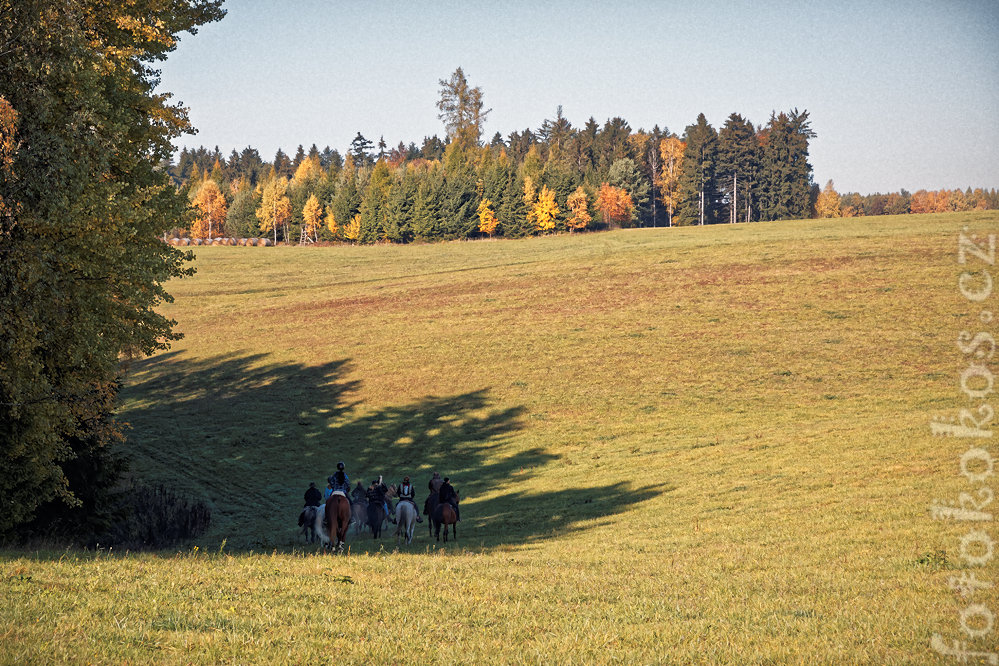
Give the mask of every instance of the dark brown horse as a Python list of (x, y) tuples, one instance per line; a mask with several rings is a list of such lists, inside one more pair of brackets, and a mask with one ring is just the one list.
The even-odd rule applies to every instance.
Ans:
[(379, 502), (369, 502), (367, 510), (368, 525), (372, 531), (373, 538), (378, 539), (386, 516), (383, 504)]
[(359, 534), (367, 524), (367, 501), (354, 501), (351, 506), (352, 512), (352, 521), (355, 526), (355, 534)]
[(428, 516), (428, 535), (433, 537), (434, 531), (433, 517), (438, 504), (438, 493), (430, 493), (425, 501), (423, 514)]
[(331, 541), (331, 546), (335, 552), (343, 552), (345, 545), (345, 539), (351, 518), (351, 508), (349, 500), (342, 494), (332, 494), (327, 500), (325, 507), (325, 525)]
[[(442, 524), (444, 527), (444, 542), (448, 542), (448, 524), (452, 529), (452, 534), (456, 542), (457, 540), (456, 528), (457, 516), (453, 506), (449, 503), (439, 503), (432, 514), (432, 521), (437, 541), (440, 541), (440, 531)], [(457, 503), (457, 498), (454, 499)]]

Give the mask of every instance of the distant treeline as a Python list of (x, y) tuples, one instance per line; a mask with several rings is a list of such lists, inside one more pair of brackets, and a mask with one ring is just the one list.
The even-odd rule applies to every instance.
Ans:
[(436, 136), (390, 148), (382, 138), (376, 143), (358, 133), (345, 154), (330, 148), (299, 146), (293, 158), (281, 150), (268, 162), (252, 146), (224, 157), (218, 149), (183, 149), (176, 164), (166, 165), (177, 186), (186, 191), (198, 214), (190, 229), (174, 229), (175, 235), (197, 238), (269, 236), (273, 242), (349, 241), (362, 243), (447, 240), (492, 236), (519, 237), (545, 233), (615, 227), (685, 225), (805, 218), (820, 215), (867, 215), (999, 207), (995, 190), (917, 194), (835, 195), (831, 182), (824, 194), (813, 182), (808, 156), (809, 140), (814, 137), (807, 110), (772, 113), (766, 125), (757, 126), (734, 112), (717, 131), (702, 114), (678, 136), (665, 128), (633, 130), (625, 119), (616, 116), (600, 125), (592, 116), (582, 127), (574, 127), (560, 109), (539, 127), (481, 140), (485, 115), (480, 88), (470, 88), (460, 68), (442, 85), (438, 106), (447, 131), (444, 140)]
[(999, 191), (994, 189), (987, 190), (980, 188), (929, 191), (922, 189), (912, 193), (905, 190), (886, 194), (879, 193), (864, 195), (857, 193), (838, 194), (831, 179), (815, 199), (815, 217), (846, 217), (953, 212), (999, 208)]

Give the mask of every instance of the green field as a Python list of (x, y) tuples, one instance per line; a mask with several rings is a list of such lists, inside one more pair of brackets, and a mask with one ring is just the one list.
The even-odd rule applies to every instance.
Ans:
[[(365, 247), (198, 248), (196, 276), (169, 285), (177, 301), (163, 308), (186, 336), (168, 352), (132, 364), (122, 399), (133, 472), (212, 506), (211, 530), (181, 553), (3, 552), (0, 556), (0, 662), (218, 663), (927, 663), (933, 633), (995, 650), (999, 627), (976, 641), (961, 632), (959, 614), (970, 602), (948, 589), (948, 577), (968, 570), (957, 554), (968, 524), (930, 520), (928, 506), (972, 489), (958, 467), (968, 441), (930, 436), (929, 421), (969, 405), (957, 382), (968, 361), (955, 344), (960, 330), (997, 332), (978, 318), (998, 297), (971, 304), (957, 289), (958, 265), (958, 233), (999, 231), (999, 212), (988, 212), (633, 230), (504, 241)], [(414, 477), (422, 504), (431, 470), (450, 475), (463, 498), (457, 544), (437, 544), (421, 524), (415, 544), (396, 551), (394, 537), (352, 536), (348, 557), (323, 556), (302, 542), (295, 524), (309, 480), (321, 483), (342, 458), (352, 479)], [(975, 596), (999, 615), (997, 587)], [(985, 581), (998, 579), (994, 560), (976, 574)]]

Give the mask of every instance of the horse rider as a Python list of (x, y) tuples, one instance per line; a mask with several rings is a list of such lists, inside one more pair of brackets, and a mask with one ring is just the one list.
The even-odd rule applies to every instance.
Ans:
[(428, 484), (428, 489), (434, 494), (439, 494), (440, 487), (444, 482), (439, 472), (434, 471), (431, 479)]
[(329, 495), (335, 494), (340, 494), (347, 498), (350, 487), (349, 477), (345, 472), (345, 465), (342, 461), (337, 463), (337, 471), (328, 478), (329, 486), (330, 490)]
[(322, 498), (322, 494), (316, 486), (315, 482), (310, 482), (309, 488), (307, 490), (304, 495), (305, 504), (298, 522), (299, 526), (304, 526), (306, 522), (305, 510), (311, 507), (319, 507)]
[(399, 502), (406, 501), (410, 502), (416, 510), (416, 518), (417, 522), (422, 522), (418, 506), (415, 500), (415, 490), (410, 482), (410, 476), (405, 476), (397, 491)]
[(388, 507), (388, 499), (385, 498), (385, 492), (389, 489), (382, 481), (382, 477), (380, 477), (372, 481), (365, 496), (368, 501), (368, 506), (377, 506), (380, 504), (385, 511), (385, 517), (394, 523), (395, 521), (389, 516)]
[(366, 497), (370, 506), (379, 504), (383, 506), (386, 515), (392, 523), (396, 522), (389, 514), (386, 495), (387, 489), (382, 480), (382, 476), (379, 476), (377, 480), (373, 480), (366, 493)]
[(460, 522), (460, 514), (458, 506), (458, 497), (456, 492), (449, 482), (449, 477), (445, 477), (438, 492), (438, 501), (440, 504), (447, 503), (451, 505), (454, 509), (457, 521)]
[(306, 507), (317, 507), (320, 505), (322, 498), (322, 494), (316, 486), (316, 482), (311, 482), (304, 496), (305, 504)]
[(365, 490), (363, 486), (361, 481), (358, 481), (351, 493), (352, 502), (361, 502), (366, 501), (365, 494)]

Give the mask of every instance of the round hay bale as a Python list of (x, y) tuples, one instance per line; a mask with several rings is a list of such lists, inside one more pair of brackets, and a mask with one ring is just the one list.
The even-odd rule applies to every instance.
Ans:
[(180, 241), (181, 239), (177, 237), (176, 237), (169, 239), (169, 244), (176, 246), (180, 245)]
[(180, 238), (182, 239), (178, 239), (178, 245), (186, 247), (191, 245), (191, 239), (187, 238)]
[(262, 238), (260, 240), (259, 238), (257, 245), (266, 247), (272, 245), (272, 243), (270, 239)]
[(196, 239), (192, 239), (192, 244), (196, 246), (200, 246), (204, 244), (204, 243), (203, 239), (199, 238), (194, 238)]

